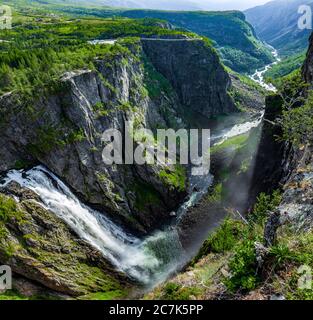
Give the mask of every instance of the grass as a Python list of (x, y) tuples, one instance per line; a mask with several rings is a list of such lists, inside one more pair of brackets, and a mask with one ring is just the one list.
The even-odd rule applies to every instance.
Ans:
[[(269, 211), (274, 210), (281, 201), (281, 195), (277, 190), (271, 195), (261, 194), (258, 198), (253, 210), (248, 216), (248, 224), (240, 220), (226, 219), (216, 231), (207, 238), (197, 255), (193, 260), (191, 265), (195, 265), (203, 258), (211, 254), (230, 255), (227, 264), (230, 276), (222, 276), (221, 280), (231, 293), (239, 291), (246, 292), (254, 289), (263, 282), (257, 271), (257, 264), (255, 248), (255, 242), (262, 242), (263, 233), (265, 221)], [(277, 267), (293, 256), (283, 245), (271, 249), (271, 253)]]
[(194, 259), (193, 259), (191, 264), (193, 265), (199, 261), (203, 257), (211, 253), (224, 253), (232, 249), (236, 244), (240, 238), (243, 230), (243, 224), (239, 221), (235, 221), (230, 219), (226, 219), (218, 229), (205, 241), (200, 250)]
[(37, 295), (25, 296), (21, 294), (16, 290), (12, 289), (14, 290), (6, 290), (4, 293), (0, 294), (0, 300), (24, 300), (57, 300), (61, 299), (57, 296), (51, 295)]
[(222, 183), (219, 183), (215, 185), (212, 192), (207, 196), (207, 200), (211, 203), (213, 204), (217, 204), (221, 203), (222, 199), (223, 191), (223, 187)]
[(18, 293), (17, 291), (13, 290), (7, 290), (3, 293), (0, 293), (0, 300), (29, 300), (31, 299)]
[(200, 295), (201, 291), (199, 288), (195, 287), (184, 287), (181, 285), (176, 283), (168, 282), (164, 288), (164, 293), (162, 297), (162, 299), (167, 300), (191, 300), (192, 296)]
[(114, 291), (103, 292), (99, 292), (93, 293), (79, 297), (78, 299), (81, 300), (111, 300), (124, 298), (126, 296), (126, 292), (121, 290), (112, 290)]
[(186, 190), (186, 179), (187, 179), (186, 175), (186, 171), (184, 167), (180, 165), (175, 165), (174, 169), (172, 170), (169, 168), (164, 169), (159, 172), (159, 177), (164, 184), (168, 186), (172, 189), (176, 189), (181, 192)]
[(171, 95), (173, 91), (172, 87), (168, 80), (162, 75), (158, 72), (155, 69), (152, 64), (148, 60), (144, 55), (143, 59), (144, 63), (143, 64), (146, 83), (146, 89), (150, 98), (153, 99), (161, 97), (163, 93), (164, 94)]
[(246, 143), (248, 139), (249, 135), (250, 134), (244, 134), (242, 135), (236, 136), (228, 139), (222, 143), (211, 147), (210, 151), (211, 155), (213, 155), (217, 153), (222, 152), (228, 149), (232, 149), (236, 151), (237, 150), (243, 147)]
[(24, 221), (23, 220), (23, 213), (19, 210), (18, 210), (16, 202), (11, 198), (8, 197), (1, 194), (0, 195), (0, 223), (2, 223), (2, 224), (7, 222), (11, 219), (16, 219), (20, 222)]

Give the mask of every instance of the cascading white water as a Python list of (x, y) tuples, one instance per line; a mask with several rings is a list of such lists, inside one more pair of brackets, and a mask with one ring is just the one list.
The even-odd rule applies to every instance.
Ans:
[(103, 214), (92, 209), (81, 203), (78, 199), (62, 181), (42, 166), (38, 166), (28, 171), (18, 170), (13, 170), (8, 173), (2, 184), (3, 187), (12, 181), (19, 183), (20, 185), (33, 191), (40, 196), (42, 203), (45, 208), (53, 212), (64, 221), (77, 233), (79, 237), (85, 240), (98, 250), (119, 270), (126, 273), (131, 277), (146, 284), (161, 278), (163, 273), (170, 269), (174, 268), (175, 261), (172, 257), (179, 256), (181, 248), (177, 233), (173, 230), (168, 230), (165, 232), (159, 232), (143, 240), (137, 238), (128, 234)]
[[(162, 231), (158, 231), (144, 239), (140, 239), (127, 233), (104, 214), (90, 208), (82, 203), (59, 178), (41, 165), (28, 171), (18, 170), (9, 171), (0, 187), (14, 181), (18, 183), (23, 187), (30, 189), (40, 196), (43, 206), (53, 212), (73, 229), (78, 236), (100, 251), (116, 268), (138, 281), (148, 285), (153, 285), (163, 280), (185, 261), (185, 253), (181, 245), (175, 225), (167, 227)], [(195, 176), (190, 178), (190, 196), (176, 212), (178, 222), (192, 205), (198, 202), (206, 193), (213, 180), (213, 176), (209, 174), (205, 176)], [(263, 112), (258, 118), (228, 127), (223, 128), (211, 136), (212, 145), (220, 144), (233, 137), (244, 134), (260, 124), (263, 117)]]

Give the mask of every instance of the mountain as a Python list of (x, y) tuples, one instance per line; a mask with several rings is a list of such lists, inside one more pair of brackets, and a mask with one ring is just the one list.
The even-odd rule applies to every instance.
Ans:
[(189, 0), (170, 1), (164, 0), (148, 0), (150, 1), (145, 0), (141, 1), (142, 0), (120, 0), (114, 1), (110, 0), (104, 1), (101, 0), (96, 2), (103, 4), (113, 7), (118, 7), (142, 9), (154, 9), (177, 10), (200, 10), (201, 6), (197, 3), (195, 1)]
[(207, 37), (213, 41), (220, 54), (225, 65), (238, 72), (246, 73), (250, 73), (259, 68), (272, 61), (272, 57), (268, 49), (257, 39), (254, 31), (250, 24), (247, 23), (243, 14), (238, 11), (216, 12), (177, 12), (163, 11), (141, 10), (129, 10), (120, 13), (120, 15), (132, 18), (153, 18), (165, 20), (177, 27), (189, 30), (203, 36)]
[(186, 0), (171, 1), (161, 0), (115, 0), (117, 1), (109, 0), (57, 0), (49, 1), (49, 0), (44, 3), (52, 3), (62, 5), (71, 5), (75, 6), (79, 5), (88, 6), (105, 6), (117, 8), (123, 8), (146, 9), (153, 9), (176, 10), (200, 10), (203, 8), (199, 2), (200, 1)]
[(300, 30), (298, 27), (298, 20), (301, 15), (297, 13), (300, 5), (308, 4), (313, 8), (313, 4), (312, 0), (276, 0), (268, 3), (264, 5), (249, 9), (244, 12), (249, 23), (251, 23), (260, 39), (265, 41), (277, 49), (281, 55), (288, 56), (288, 55), (298, 53), (307, 48), (309, 35), (310, 37), (311, 30)]
[(170, 1), (162, 0), (97, 0), (53, 0), (54, 3), (75, 5), (79, 4), (84, 5), (98, 5), (119, 8), (149, 9), (168, 10), (186, 10), (184, 11), (193, 10), (215, 10), (219, 11), (230, 10), (244, 10), (251, 7), (265, 3), (268, 0), (238, 0), (234, 1), (230, 0), (218, 0), (220, 1), (212, 0), (172, 0)]

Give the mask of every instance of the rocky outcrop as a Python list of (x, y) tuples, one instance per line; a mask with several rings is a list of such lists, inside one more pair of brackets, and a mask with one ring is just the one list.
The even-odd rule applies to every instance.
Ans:
[(17, 183), (11, 183), (0, 191), (0, 265), (6, 264), (11, 267), (15, 278), (14, 282), (27, 296), (37, 291), (42, 287), (46, 288), (45, 293), (55, 293), (73, 296), (79, 296), (94, 292), (108, 292), (118, 290), (123, 290), (122, 287), (127, 288), (130, 282), (125, 276), (118, 273), (103, 257), (101, 253), (82, 240), (61, 220), (55, 214), (44, 209), (37, 195), (30, 190), (21, 188)]
[(170, 82), (178, 96), (181, 104), (186, 107), (206, 117), (211, 117), (217, 114), (235, 112), (237, 109), (228, 92), (231, 84), (230, 77), (219, 62), (219, 59), (212, 47), (200, 39), (177, 39), (172, 41), (165, 39), (146, 39), (142, 41), (144, 50), (158, 72), (159, 72)]
[(313, 197), (313, 169), (312, 165), (313, 155), (313, 148), (309, 145), (302, 148), (293, 154), (296, 165), (294, 166), (283, 185), (283, 193), (282, 202), (275, 212), (271, 214), (267, 222), (264, 235), (266, 245), (273, 245), (275, 242), (277, 229), (287, 223), (295, 232), (306, 231), (310, 231), (313, 227), (313, 207), (312, 203)]

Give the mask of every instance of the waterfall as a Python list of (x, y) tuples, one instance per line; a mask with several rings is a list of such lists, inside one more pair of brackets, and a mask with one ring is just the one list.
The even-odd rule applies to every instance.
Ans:
[(168, 272), (176, 267), (178, 262), (177, 258), (182, 255), (182, 250), (176, 230), (170, 228), (165, 231), (160, 231), (142, 240), (127, 233), (113, 222), (104, 214), (92, 209), (81, 203), (65, 184), (52, 173), (42, 166), (38, 166), (28, 171), (18, 170), (12, 170), (8, 172), (6, 177), (1, 185), (3, 187), (12, 181), (19, 183), (22, 187), (27, 188), (35, 192), (40, 198), (45, 209), (52, 211), (69, 226), (81, 238), (97, 249), (120, 271), (145, 284), (158, 281), (159, 278), (164, 278)]

